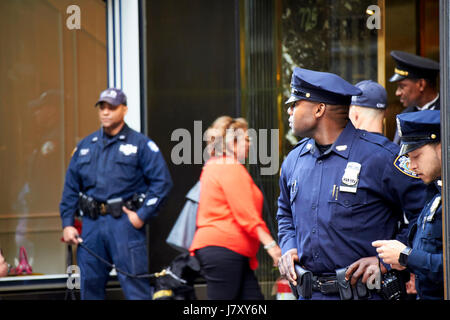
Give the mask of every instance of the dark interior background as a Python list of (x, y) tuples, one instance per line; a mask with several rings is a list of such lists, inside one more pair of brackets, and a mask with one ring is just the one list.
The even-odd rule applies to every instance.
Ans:
[[(239, 98), (239, 52), (237, 51), (239, 23), (237, 16), (237, 1), (223, 0), (192, 0), (188, 1), (168, 0), (146, 1), (147, 38), (147, 95), (148, 99), (147, 116), (147, 133), (159, 146), (168, 165), (174, 184), (170, 197), (158, 216), (150, 223), (149, 238), (149, 248), (150, 272), (159, 271), (171, 262), (178, 252), (166, 244), (165, 240), (185, 202), (185, 195), (196, 182), (201, 172), (202, 164), (188, 164), (174, 165), (171, 160), (171, 149), (180, 142), (171, 141), (171, 133), (178, 128), (186, 128), (194, 138), (194, 121), (202, 121), (202, 132), (219, 116), (225, 114), (234, 117), (240, 113)], [(194, 156), (192, 147), (192, 162)]]

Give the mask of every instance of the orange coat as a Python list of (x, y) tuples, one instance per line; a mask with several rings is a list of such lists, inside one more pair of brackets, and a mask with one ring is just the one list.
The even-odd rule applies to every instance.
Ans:
[(263, 195), (244, 166), (232, 158), (213, 157), (205, 164), (200, 177), (201, 184), (199, 205), (197, 213), (197, 229), (190, 250), (192, 254), (198, 249), (208, 246), (218, 246), (227, 248), (242, 255), (250, 258), (250, 266), (253, 270), (257, 268), (258, 264), (256, 256), (260, 244), (255, 227), (260, 226), (269, 233), (266, 224), (262, 218)]

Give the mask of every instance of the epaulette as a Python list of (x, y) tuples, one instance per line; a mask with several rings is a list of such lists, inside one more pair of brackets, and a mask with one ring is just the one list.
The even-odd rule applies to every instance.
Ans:
[(399, 151), (399, 146), (388, 139), (383, 135), (376, 133), (369, 132), (365, 131), (361, 131), (360, 134), (360, 138), (377, 145), (387, 150), (394, 155), (397, 155)]

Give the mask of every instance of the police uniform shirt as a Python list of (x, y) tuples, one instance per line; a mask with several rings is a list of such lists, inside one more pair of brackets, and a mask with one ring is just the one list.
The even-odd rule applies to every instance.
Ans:
[(83, 139), (78, 145), (72, 157), (67, 172), (60, 209), (63, 227), (72, 226), (74, 221), (74, 215), (78, 206), (79, 191), (101, 202), (121, 197), (125, 201), (129, 199), (136, 193), (144, 193), (146, 197), (143, 206), (136, 212), (142, 221), (146, 221), (157, 213), (160, 203), (167, 197), (172, 185), (171, 177), (163, 157), (156, 144), (146, 136), (130, 128), (125, 124), (121, 131), (116, 135), (107, 139), (101, 129)]
[[(301, 266), (317, 274), (334, 273), (336, 269), (345, 267), (363, 257), (376, 256), (376, 251), (371, 242), (378, 239), (391, 239), (396, 237), (398, 222), (403, 220), (403, 209), (409, 222), (413, 224), (425, 203), (426, 187), (405, 165), (405, 157), (397, 157), (399, 147), (382, 136), (356, 129), (350, 121), (330, 149), (323, 154), (318, 153), (314, 139), (304, 139), (288, 155), (282, 165), (277, 217), (279, 228), (279, 242), (283, 253), (293, 248), (297, 248)], [(349, 162), (354, 162), (360, 165), (356, 183), (357, 189), (347, 187), (342, 183)], [(399, 239), (406, 243), (406, 230)]]
[(415, 274), (415, 283), (419, 299), (443, 299), (444, 295), (443, 270), (442, 224), (442, 212), (441, 187), (436, 183), (429, 185), (428, 198), (430, 200), (423, 209), (414, 227), (411, 231), (410, 236), (413, 239), (409, 246), (413, 248), (408, 258), (407, 266), (410, 271)]

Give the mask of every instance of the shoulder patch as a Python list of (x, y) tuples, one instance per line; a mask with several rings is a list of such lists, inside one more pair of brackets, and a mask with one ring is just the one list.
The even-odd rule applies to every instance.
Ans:
[(149, 141), (148, 144), (147, 144), (150, 149), (155, 152), (158, 152), (159, 150), (158, 146), (152, 141)]
[(410, 160), (408, 156), (402, 155), (404, 156), (398, 156), (394, 161), (394, 166), (400, 171), (406, 175), (417, 179), (421, 179), (410, 169)]

